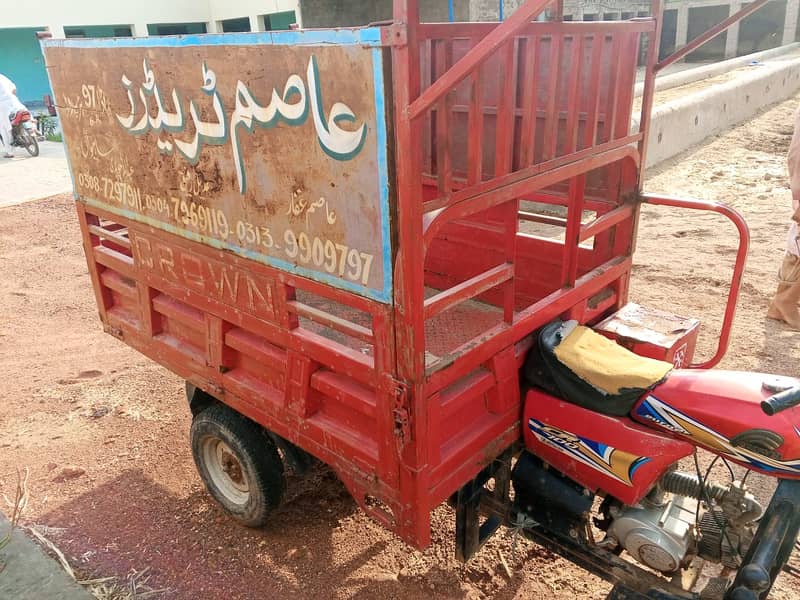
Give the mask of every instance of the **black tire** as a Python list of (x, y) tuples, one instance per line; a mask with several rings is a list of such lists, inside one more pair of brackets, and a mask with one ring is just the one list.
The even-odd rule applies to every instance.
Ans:
[(23, 130), (20, 135), (22, 143), (27, 152), (33, 157), (39, 156), (39, 147), (38, 142), (35, 137), (31, 135), (27, 130)]
[(239, 522), (248, 527), (260, 527), (265, 524), (271, 511), (279, 505), (285, 486), (283, 463), (273, 442), (262, 428), (242, 415), (221, 404), (215, 404), (203, 410), (194, 417), (191, 427), (191, 444), (193, 456), (199, 473), (212, 497)]

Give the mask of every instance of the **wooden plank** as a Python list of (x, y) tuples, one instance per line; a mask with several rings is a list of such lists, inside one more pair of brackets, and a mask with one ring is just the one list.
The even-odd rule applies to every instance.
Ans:
[(287, 309), (291, 312), (300, 316), (349, 336), (366, 342), (372, 344), (374, 340), (374, 335), (372, 330), (346, 320), (342, 318), (296, 300), (287, 302)]
[[(468, 108), (468, 125), (469, 129), (468, 150), (467, 185), (473, 185), (483, 180), (483, 161), (484, 127), (485, 115), (483, 103), (484, 89), (483, 67), (475, 70), (471, 77), (471, 96)], [(477, 43), (476, 39), (472, 39), (473, 45)]]
[(516, 104), (517, 66), (517, 40), (511, 38), (499, 52), (501, 59), (499, 93), (497, 109), (494, 169), (494, 175), (498, 176), (508, 174), (512, 169)]
[(580, 174), (570, 180), (569, 193), (569, 202), (564, 245), (565, 251), (564, 262), (562, 263), (561, 280), (563, 286), (574, 286), (577, 276), (579, 243), (583, 205), (583, 194), (585, 183), (585, 174)]
[[(526, 36), (537, 35), (548, 37), (555, 35), (593, 35), (599, 33), (613, 33), (619, 31), (642, 32), (649, 32), (655, 30), (655, 20), (651, 18), (641, 18), (631, 21), (575, 21), (558, 23), (546, 22), (531, 22), (518, 31), (517, 36)], [(458, 23), (424, 23), (419, 26), (419, 35), (421, 39), (439, 39), (448, 38), (453, 39), (484, 38), (500, 25), (496, 23), (474, 23), (462, 22)]]
[(604, 52), (605, 40), (605, 33), (598, 33), (593, 36), (592, 41), (592, 46), (591, 65), (590, 69), (591, 77), (587, 97), (591, 100), (590, 109), (586, 117), (583, 144), (582, 148), (590, 148), (595, 145), (597, 137), (600, 102), (600, 85), (602, 74), (602, 57)]
[(616, 59), (622, 49), (621, 36), (618, 34), (613, 36), (611, 48), (610, 76), (607, 85), (607, 93), (605, 97), (605, 117), (603, 121), (603, 127), (598, 141), (602, 143), (613, 140), (613, 125), (615, 121), (617, 109), (617, 104), (619, 71), (623, 62)]
[(549, 75), (547, 86), (548, 99), (545, 118), (542, 160), (546, 162), (556, 157), (559, 116), (556, 109), (558, 97), (561, 68), (561, 58), (562, 36), (552, 37), (550, 52), (548, 57)]
[(634, 207), (629, 204), (625, 204), (601, 216), (591, 223), (581, 227), (580, 243), (632, 217), (634, 212)]
[(96, 262), (104, 266), (112, 269), (130, 278), (135, 277), (133, 259), (112, 249), (102, 246), (96, 246), (90, 251)]
[(630, 257), (617, 257), (600, 266), (581, 277), (573, 288), (559, 289), (519, 313), (513, 326), (502, 323), (478, 337), (465, 343), (451, 353), (446, 360), (428, 366), (428, 378), (425, 390), (426, 396), (434, 393), (479, 367), (502, 349), (522, 339), (533, 331), (549, 322), (584, 298), (588, 298), (631, 269), (631, 261)]
[(280, 371), (286, 370), (287, 354), (285, 350), (258, 336), (245, 329), (239, 328), (233, 328), (226, 332), (224, 338), (224, 343), (231, 348), (246, 355), (254, 358), (268, 367)]
[[(579, 162), (571, 162), (557, 168), (521, 178), (515, 178), (520, 172), (513, 173), (506, 177), (514, 179), (507, 183), (499, 183), (506, 178), (497, 178), (497, 184), (482, 194), (473, 196), (433, 213), (426, 213), (424, 220), (424, 242), (426, 249), (445, 224), (455, 219), (465, 218), (506, 202), (522, 197), (536, 190), (545, 188), (585, 172), (628, 158), (636, 163), (638, 156), (636, 149), (627, 144), (625, 144), (591, 156)], [(531, 168), (541, 167), (541, 163)]]
[(427, 320), (460, 303), (475, 297), (514, 277), (514, 269), (512, 264), (503, 264), (475, 276), (464, 282), (427, 299), (424, 304), (424, 313)]
[(205, 317), (205, 313), (187, 304), (163, 294), (161, 294), (153, 298), (153, 307), (157, 312), (191, 328), (199, 332), (205, 332), (206, 326)]
[(348, 378), (329, 371), (320, 370), (312, 374), (310, 378), (310, 384), (312, 388), (356, 411), (370, 418), (376, 418), (376, 403), (375, 391), (361, 385)]
[(548, 215), (533, 213), (527, 211), (519, 210), (518, 215), (519, 219), (524, 221), (533, 222), (563, 227), (566, 227), (567, 219)]
[(584, 36), (572, 36), (571, 46), (570, 67), (567, 101), (567, 110), (563, 154), (570, 154), (577, 150), (580, 101), (579, 90), (583, 72), (583, 60)]
[(111, 241), (118, 245), (127, 249), (131, 249), (131, 243), (129, 238), (123, 235), (118, 231), (108, 230), (96, 225), (89, 225), (88, 228), (91, 233), (102, 239), (106, 239)]
[(138, 301), (138, 292), (133, 281), (124, 277), (115, 271), (107, 269), (100, 273), (100, 280), (103, 285), (117, 292), (123, 296)]
[[(451, 124), (451, 110), (453, 91), (451, 90), (448, 94), (444, 95), (437, 104), (436, 113), (436, 136), (435, 140), (436, 154), (436, 164), (437, 182), (440, 195), (449, 195), (452, 190)], [(435, 61), (437, 74), (440, 78), (448, 69), (452, 59), (452, 46), (449, 40), (438, 40), (435, 46)]]
[(432, 106), (451, 89), (458, 84), (477, 67), (490, 57), (496, 50), (509, 41), (512, 36), (525, 26), (547, 6), (553, 0), (530, 0), (517, 9), (511, 17), (491, 31), (443, 76), (411, 103), (408, 108), (409, 118), (413, 120), (421, 115)]
[[(592, 147), (542, 163), (537, 164), (463, 189), (453, 193), (449, 199), (437, 198), (426, 203), (426, 221), (431, 221), (436, 215), (432, 213), (436, 211), (497, 190), (503, 187), (516, 184), (539, 175), (547, 175), (548, 180), (554, 183), (567, 179), (568, 175), (560, 179), (553, 179), (552, 171), (563, 170), (568, 167), (574, 167), (575, 172), (592, 170), (587, 164), (596, 164), (599, 155), (621, 149), (636, 142), (641, 138), (641, 134), (637, 133), (628, 137)], [(638, 155), (635, 149), (632, 153), (624, 152), (626, 154)]]
[(525, 38), (525, 64), (522, 85), (523, 86), (521, 131), (520, 142), (520, 167), (526, 167), (532, 165), (535, 160), (535, 144), (538, 113), (537, 109), (538, 97), (537, 93), (539, 73), (539, 39), (536, 35)]

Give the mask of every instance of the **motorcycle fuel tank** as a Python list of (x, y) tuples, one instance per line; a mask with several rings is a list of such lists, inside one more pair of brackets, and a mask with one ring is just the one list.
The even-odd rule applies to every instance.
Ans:
[(634, 504), (643, 498), (671, 464), (692, 453), (692, 445), (639, 424), (627, 417), (608, 416), (585, 409), (532, 388), (526, 395), (524, 411), (524, 439), (527, 449), (567, 476), (594, 492), (601, 490), (610, 494), (627, 504)]
[[(761, 402), (775, 393), (775, 377), (756, 373), (710, 370), (676, 370), (671, 373), (665, 382), (643, 397), (633, 410), (633, 417), (642, 423), (659, 428), (724, 456), (746, 467), (774, 476), (800, 480), (800, 407), (791, 408), (770, 416), (762, 411)], [(800, 379), (779, 378), (784, 387), (800, 386)]]

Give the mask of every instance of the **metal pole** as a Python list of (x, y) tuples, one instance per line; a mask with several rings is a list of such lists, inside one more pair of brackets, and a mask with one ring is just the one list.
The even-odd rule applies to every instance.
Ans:
[(499, 0), (499, 21), (504, 21), (504, 8), (503, 1), (505, 0)]
[(454, 8), (454, 0), (448, 0), (448, 11), (449, 19), (450, 23), (455, 21)]

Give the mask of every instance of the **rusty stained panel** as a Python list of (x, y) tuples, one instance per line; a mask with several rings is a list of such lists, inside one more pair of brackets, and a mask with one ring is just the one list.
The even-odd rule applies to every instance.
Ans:
[(115, 46), (115, 41), (57, 42), (44, 45), (78, 200), (204, 243), (380, 301), (391, 301), (391, 262), (382, 55), (380, 49), (351, 45), (219, 45), (220, 36), (210, 36), (216, 43), (204, 44), (202, 37), (185, 46), (153, 39), (134, 46)]

